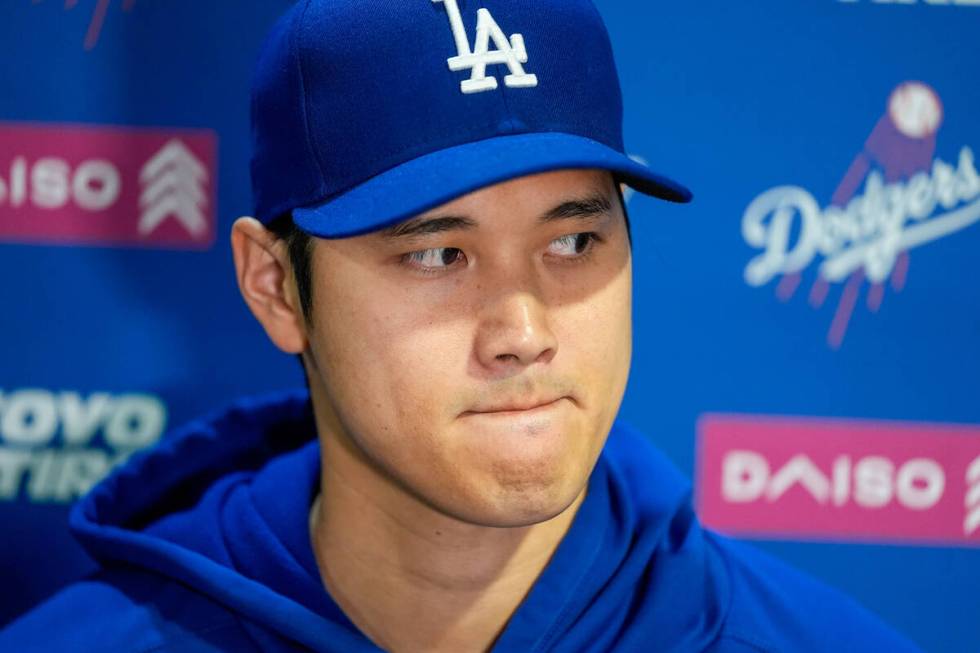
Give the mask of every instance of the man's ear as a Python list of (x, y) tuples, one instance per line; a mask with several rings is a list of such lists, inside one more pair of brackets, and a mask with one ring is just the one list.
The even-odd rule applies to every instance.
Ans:
[(241, 217), (234, 223), (231, 235), (231, 244), (239, 289), (246, 303), (269, 337), (278, 348), (287, 353), (300, 354), (307, 348), (307, 339), (303, 315), (294, 278), (291, 269), (286, 244), (253, 217)]

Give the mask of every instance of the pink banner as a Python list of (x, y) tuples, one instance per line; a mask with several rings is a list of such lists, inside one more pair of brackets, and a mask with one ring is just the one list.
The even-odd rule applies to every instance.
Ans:
[(212, 131), (45, 124), (0, 123), (0, 242), (158, 247), (201, 250), (209, 248), (215, 239), (217, 139)]
[(980, 547), (980, 427), (830, 419), (708, 415), (699, 421), (696, 499), (701, 520), (710, 528), (742, 536), (878, 542), (898, 544), (938, 544)]

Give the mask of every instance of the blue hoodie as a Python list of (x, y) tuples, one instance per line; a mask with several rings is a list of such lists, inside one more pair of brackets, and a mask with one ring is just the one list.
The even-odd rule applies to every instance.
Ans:
[[(190, 653), (224, 651), (309, 651), (352, 653), (378, 651), (331, 599), (322, 584), (308, 536), (308, 510), (319, 488), (319, 447), (307, 393), (292, 393), (242, 401), (217, 417), (189, 424), (114, 472), (76, 505), (70, 517), (72, 531), (101, 566), (100, 572), (61, 591), (0, 633), (0, 652)], [(618, 420), (592, 475), (586, 499), (556, 553), (492, 649), (509, 652), (578, 651), (755, 653), (829, 651), (886, 651), (896, 653), (917, 650), (851, 600), (751, 548), (702, 529), (692, 509), (688, 481), (640, 434)]]

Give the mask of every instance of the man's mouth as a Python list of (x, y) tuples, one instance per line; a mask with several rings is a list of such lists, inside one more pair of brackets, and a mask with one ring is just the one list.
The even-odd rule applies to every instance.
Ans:
[(519, 414), (542, 411), (542, 412), (554, 407), (565, 397), (559, 397), (525, 401), (510, 401), (486, 405), (470, 411), (466, 411), (463, 416), (478, 414), (493, 415), (498, 415)]

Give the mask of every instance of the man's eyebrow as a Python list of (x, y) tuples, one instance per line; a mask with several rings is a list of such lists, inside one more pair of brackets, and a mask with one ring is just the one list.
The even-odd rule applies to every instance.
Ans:
[(397, 240), (449, 231), (475, 229), (478, 223), (468, 218), (456, 216), (443, 216), (441, 217), (412, 219), (381, 231), (380, 235), (385, 240)]
[[(409, 220), (380, 231), (381, 237), (385, 240), (398, 240), (450, 231), (471, 230), (478, 226), (477, 222), (469, 218), (461, 216), (440, 216), (428, 218), (422, 217)], [(551, 209), (538, 218), (541, 225), (564, 220), (585, 220), (611, 213), (612, 205), (608, 197), (600, 192), (585, 197), (567, 201)]]
[(550, 210), (540, 218), (540, 223), (549, 223), (562, 220), (571, 219), (585, 220), (610, 213), (613, 207), (607, 195), (601, 193), (597, 193), (580, 199), (570, 200)]

